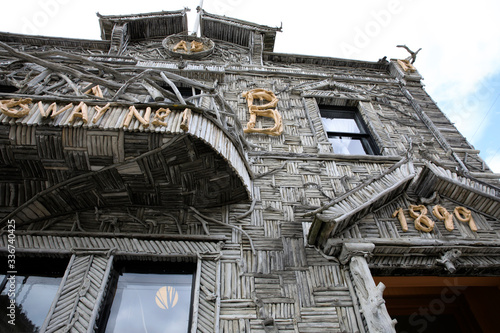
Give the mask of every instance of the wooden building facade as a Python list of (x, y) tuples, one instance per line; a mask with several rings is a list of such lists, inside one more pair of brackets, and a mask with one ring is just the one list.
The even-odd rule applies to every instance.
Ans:
[[(382, 59), (375, 62), (277, 53), (272, 51), (278, 29), (200, 11), (200, 36), (187, 35), (187, 17), (184, 10), (124, 16), (98, 16), (103, 40), (96, 41), (0, 33), (0, 200), (2, 272), (2, 331), (15, 332), (258, 332), (430, 332), (434, 331), (493, 332), (498, 325), (500, 290), (500, 190), (498, 179), (422, 88), (421, 76), (408, 61)], [(45, 300), (43, 314), (34, 314), (28, 302), (43, 285), (51, 284), (53, 293), (35, 296)], [(14, 299), (15, 309), (7, 308)]]

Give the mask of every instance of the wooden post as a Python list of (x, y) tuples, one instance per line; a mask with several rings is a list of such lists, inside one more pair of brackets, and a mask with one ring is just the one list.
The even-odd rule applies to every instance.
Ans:
[(391, 320), (386, 308), (384, 299), (382, 297), (385, 287), (384, 283), (380, 283), (376, 286), (367, 263), (367, 259), (371, 254), (375, 247), (373, 243), (344, 243), (339, 259), (342, 264), (349, 265), (350, 272), (354, 283), (355, 291), (357, 296), (370, 333), (383, 333), (396, 332), (395, 329), (396, 320)]

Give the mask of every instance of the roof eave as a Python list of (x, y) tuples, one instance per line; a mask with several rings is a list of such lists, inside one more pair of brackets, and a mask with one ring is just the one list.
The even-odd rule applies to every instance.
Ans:
[(308, 239), (308, 243), (312, 245), (322, 245), (330, 238), (342, 232), (356, 223), (372, 211), (380, 207), (389, 202), (404, 192), (408, 187), (416, 174), (411, 160), (404, 158), (393, 166), (377, 177), (370, 178), (356, 188), (352, 190), (317, 210), (313, 212), (314, 219), (309, 232)]

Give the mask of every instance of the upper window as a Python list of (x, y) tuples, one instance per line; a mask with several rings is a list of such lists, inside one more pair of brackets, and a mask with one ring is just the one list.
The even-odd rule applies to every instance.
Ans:
[(0, 84), (0, 92), (7, 93), (13, 93), (19, 90), (17, 89), (19, 88), (13, 87), (15, 86)]
[[(0, 313), (4, 319), (0, 321), (0, 331), (5, 332), (11, 332), (13, 325), (8, 323), (11, 318), (15, 318), (15, 326), (18, 332), (39, 332), (47, 316), (59, 288), (67, 264), (67, 260), (51, 260), (49, 264), (46, 260), (32, 260), (25, 258), (18, 257), (16, 260), (16, 266), (20, 268), (18, 274), (14, 275), (9, 274), (5, 275), (0, 275), (0, 300), (1, 308)], [(11, 304), (15, 304), (15, 308), (11, 310)], [(9, 317), (8, 314), (13, 314), (13, 317)]]
[(333, 147), (335, 153), (341, 154), (362, 155), (375, 155), (379, 154), (378, 150), (363, 121), (360, 116), (359, 112), (356, 108), (342, 107), (338, 107), (327, 105), (320, 105), (320, 111), (323, 125), (329, 140)]
[[(177, 88), (179, 91), (182, 97), (187, 98), (194, 96), (201, 93), (201, 90), (197, 89), (198, 88), (186, 87), (180, 87), (178, 86)], [(165, 89), (173, 93), (174, 92), (172, 88), (169, 86), (165, 88)]]
[[(105, 315), (100, 327), (100, 332), (134, 332), (138, 333), (175, 332), (188, 332), (190, 328), (192, 295), (194, 279), (194, 265), (189, 264), (149, 262), (134, 262), (118, 263), (112, 281), (112, 289), (105, 308)], [(162, 266), (162, 268), (154, 268), (154, 266)]]

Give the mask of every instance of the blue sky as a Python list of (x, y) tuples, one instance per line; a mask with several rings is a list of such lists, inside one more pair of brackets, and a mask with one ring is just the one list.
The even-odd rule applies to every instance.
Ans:
[[(495, 172), (500, 173), (500, 129), (496, 129), (500, 122), (500, 21), (498, 17), (500, 2), (493, 0), (477, 0), (473, 2), (442, 0), (355, 0), (351, 1), (311, 0), (305, 2), (252, 0), (203, 0), (203, 8), (208, 12), (237, 18), (275, 27), (283, 24), (283, 32), (277, 35), (275, 52), (306, 54), (373, 61), (386, 56), (390, 58), (405, 58), (408, 53), (395, 45), (405, 44), (414, 50), (422, 47), (415, 64), (419, 72), (423, 76), (427, 91), (449, 118), (474, 146), (481, 151), (481, 156)], [(200, 0), (185, 0), (120, 2), (96, 0), (77, 1), (63, 0), (25, 0), (2, 4), (4, 14), (0, 23), (0, 31), (79, 38), (100, 39), (99, 26), (95, 13), (108, 14), (125, 14), (190, 8), (189, 19), (191, 27), (195, 20), (196, 7), (200, 4)]]
[(441, 99), (439, 106), (455, 124), (472, 144), (481, 151), (481, 156), (490, 167), (496, 172), (500, 172), (500, 72), (498, 71), (482, 78), (478, 83), (476, 88), (466, 93), (460, 97), (447, 97), (446, 89), (437, 92), (441, 94), (436, 97)]

